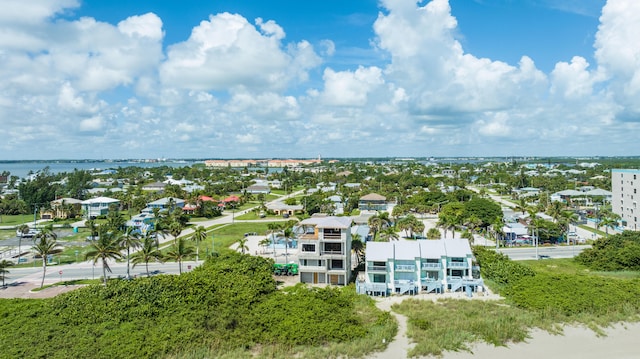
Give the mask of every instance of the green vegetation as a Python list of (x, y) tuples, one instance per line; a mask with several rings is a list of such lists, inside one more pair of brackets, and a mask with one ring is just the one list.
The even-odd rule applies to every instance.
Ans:
[(110, 281), (107, 286), (93, 285), (44, 300), (0, 300), (0, 342), (4, 343), (0, 358), (41, 357), (56, 358), (79, 357), (109, 358), (172, 357), (220, 357), (228, 353), (237, 353), (239, 357), (291, 357), (297, 354), (301, 357), (360, 356), (383, 346), (383, 340), (390, 341), (396, 330), (395, 324), (388, 314), (375, 309), (372, 299), (355, 295), (353, 288), (307, 288), (301, 285), (278, 291), (272, 275), (272, 260), (231, 253), (208, 259), (203, 266), (182, 275), (162, 275), (128, 281)]
[(580, 253), (576, 258), (579, 263), (583, 264), (593, 270), (614, 271), (627, 270), (640, 271), (640, 233), (629, 231), (625, 232), (600, 239), (592, 244), (592, 248), (587, 249)]
[[(33, 224), (34, 218), (33, 214), (20, 214), (18, 215), (2, 215), (2, 220), (0, 224), (3, 226), (17, 226), (25, 223), (29, 223)], [(15, 229), (13, 232), (15, 236)]]
[(394, 305), (393, 310), (408, 317), (408, 335), (417, 344), (408, 355), (440, 355), (445, 351), (470, 350), (469, 343), (481, 341), (496, 345), (503, 345), (524, 340), (530, 328), (539, 328), (553, 332), (562, 332), (561, 326), (566, 323), (586, 325), (602, 335), (601, 328), (616, 322), (640, 320), (640, 275), (636, 272), (610, 272), (594, 271), (573, 259), (515, 262), (490, 249), (475, 247), (474, 254), (481, 267), (482, 276), (495, 292), (499, 292), (505, 299), (498, 301), (441, 300), (434, 303), (429, 301), (405, 300), (399, 305)]
[(541, 324), (540, 319), (535, 313), (493, 302), (446, 299), (435, 302), (411, 299), (406, 299), (401, 304), (392, 306), (393, 310), (408, 317), (408, 336), (418, 342), (415, 347), (409, 352), (409, 356), (430, 355), (441, 355), (445, 351), (470, 351), (469, 344), (478, 341), (483, 341), (498, 346), (503, 346), (510, 342), (519, 342), (526, 339), (530, 328)]

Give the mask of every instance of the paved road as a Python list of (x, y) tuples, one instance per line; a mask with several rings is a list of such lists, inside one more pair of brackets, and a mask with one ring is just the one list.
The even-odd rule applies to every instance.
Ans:
[[(52, 265), (47, 268), (47, 274), (45, 279), (45, 283), (54, 283), (61, 280), (86, 279), (99, 278), (102, 276), (102, 270), (101, 263), (97, 263), (94, 267), (91, 261), (88, 261), (78, 263), (61, 265)], [(42, 265), (36, 267), (22, 268), (11, 268), (7, 278), (8, 283), (17, 282), (40, 283), (42, 276)], [(203, 226), (206, 228), (216, 225), (223, 224), (230, 224), (236, 222), (254, 222), (252, 221), (243, 221), (235, 219), (235, 217), (249, 212), (253, 209), (248, 209), (233, 213), (231, 212), (226, 212), (220, 217), (206, 221), (196, 223), (197, 226)], [(177, 263), (152, 264), (150, 262), (149, 267), (150, 271), (159, 271), (163, 273), (174, 274), (178, 274), (178, 267)], [(113, 277), (124, 276), (126, 273), (126, 263), (110, 261), (109, 264), (113, 273), (107, 275)], [(130, 271), (131, 275), (146, 275), (146, 270), (144, 265), (138, 265), (136, 268)], [(281, 197), (271, 202), (278, 202), (302, 193), (302, 191), (298, 191)], [(192, 269), (197, 265), (195, 261), (183, 262), (183, 271), (188, 271), (190, 265)], [(180, 236), (187, 236), (193, 233), (194, 228), (184, 229)], [(173, 240), (173, 236), (159, 237), (161, 244)], [(276, 221), (279, 219), (265, 219), (260, 221), (265, 221), (269, 222)], [(201, 258), (204, 256), (201, 252)]]
[[(102, 266), (100, 261), (94, 267), (91, 262), (83, 262), (79, 263), (62, 265), (51, 265), (47, 266), (47, 274), (45, 278), (45, 284), (51, 284), (59, 281), (85, 279), (97, 279), (102, 277)], [(40, 284), (42, 277), (42, 265), (36, 267), (22, 268), (11, 268), (7, 278), (7, 283), (18, 282), (35, 283)], [(173, 262), (167, 263), (149, 263), (149, 271), (158, 274), (176, 274), (179, 272), (177, 263)], [(107, 276), (113, 278), (126, 275), (126, 263), (108, 263), (113, 273), (107, 273)], [(146, 276), (146, 269), (144, 263), (130, 270), (131, 276)], [(183, 273), (193, 269), (202, 262), (198, 263), (194, 261), (183, 262)]]
[(592, 247), (588, 245), (576, 245), (574, 246), (565, 246), (537, 247), (537, 251), (535, 247), (505, 248), (498, 249), (502, 253), (503, 253), (513, 260), (531, 260), (536, 259), (536, 252), (542, 258), (570, 258), (574, 257), (587, 248)]

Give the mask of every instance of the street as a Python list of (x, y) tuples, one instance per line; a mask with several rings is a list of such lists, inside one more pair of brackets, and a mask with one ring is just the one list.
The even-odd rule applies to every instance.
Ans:
[(533, 247), (505, 248), (500, 248), (499, 251), (513, 260), (532, 260), (536, 259), (536, 252), (541, 259), (548, 258), (573, 258), (586, 248), (590, 248), (590, 245), (576, 245), (574, 246), (541, 246), (537, 248)]
[[(94, 265), (89, 261), (59, 265), (53, 263), (47, 266), (47, 272), (44, 284), (50, 284), (61, 281), (83, 279), (96, 279), (102, 277), (102, 265), (100, 261)], [(8, 283), (17, 283), (26, 282), (39, 284), (42, 278), (42, 262), (37, 261), (35, 267), (21, 268), (11, 268), (6, 278)], [(227, 211), (222, 216), (206, 221), (195, 223), (196, 226), (203, 226), (207, 228), (219, 224), (230, 224), (236, 222), (246, 222), (235, 219), (235, 217), (250, 212), (251, 208), (234, 213)], [(166, 263), (149, 263), (149, 271), (159, 274), (178, 274), (178, 264), (174, 262)], [(113, 272), (106, 275), (113, 278), (126, 275), (126, 261), (116, 262), (111, 260), (107, 263)], [(146, 276), (145, 264), (141, 264), (130, 270), (131, 276)], [(191, 270), (201, 263), (190, 260), (182, 263), (182, 272)], [(4, 248), (10, 248), (17, 245), (18, 238), (3, 241)], [(298, 191), (278, 198), (271, 202), (279, 202), (302, 192)], [(158, 236), (161, 244), (174, 240), (173, 236)], [(189, 228), (182, 231), (181, 236), (187, 236), (193, 233), (194, 228)], [(29, 248), (32, 240), (22, 240), (24, 248)], [(276, 221), (279, 219), (266, 219), (258, 221)]]

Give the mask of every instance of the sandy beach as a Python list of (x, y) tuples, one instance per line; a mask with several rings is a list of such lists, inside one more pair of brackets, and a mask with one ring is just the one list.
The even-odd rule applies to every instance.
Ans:
[[(503, 359), (536, 359), (540, 358), (551, 359), (559, 358), (566, 359), (640, 359), (640, 350), (636, 344), (640, 336), (640, 323), (620, 323), (604, 329), (606, 336), (600, 336), (592, 330), (583, 326), (565, 326), (562, 334), (555, 335), (540, 329), (531, 329), (530, 338), (520, 343), (511, 343), (504, 347), (498, 347), (485, 343), (475, 343), (470, 346), (472, 352), (445, 352), (442, 359), (461, 359), (480, 358)], [(410, 339), (406, 337), (407, 322), (405, 317), (392, 312), (398, 321), (399, 327), (398, 333), (386, 351), (372, 355), (372, 359), (392, 359), (407, 358), (407, 352), (413, 345)], [(497, 295), (490, 292), (468, 298), (463, 292), (439, 294), (423, 294), (410, 297), (414, 299), (429, 300), (435, 301), (439, 299), (452, 298), (463, 300), (496, 300), (501, 298)], [(376, 304), (380, 309), (389, 311), (394, 303), (399, 303), (409, 297), (397, 296), (376, 299)]]

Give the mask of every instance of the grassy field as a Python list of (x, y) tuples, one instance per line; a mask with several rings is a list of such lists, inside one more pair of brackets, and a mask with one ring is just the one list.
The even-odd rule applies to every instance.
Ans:
[(0, 222), (0, 226), (16, 226), (27, 223), (31, 223), (31, 225), (34, 221), (34, 217), (33, 214), (26, 214), (24, 215), (4, 215), (0, 216), (1, 220)]
[(617, 271), (613, 272), (593, 271), (581, 264), (576, 262), (571, 258), (560, 258), (556, 259), (548, 259), (537, 261), (536, 260), (520, 261), (522, 263), (530, 267), (539, 273), (556, 274), (575, 274), (592, 275), (605, 277), (625, 279), (640, 278), (640, 272), (630, 271)]
[(391, 309), (408, 317), (408, 335), (416, 344), (409, 356), (441, 355), (445, 351), (469, 350), (472, 342), (484, 342), (498, 346), (523, 341), (531, 329), (538, 328), (554, 333), (561, 333), (563, 324), (584, 325), (603, 335), (602, 328), (621, 321), (640, 321), (640, 273), (628, 271), (616, 272), (594, 272), (570, 259), (552, 259), (541, 261), (526, 261), (512, 262), (505, 258), (496, 258), (481, 253), (475, 253), (481, 264), (491, 268), (491, 272), (484, 272), (485, 282), (495, 292), (500, 292), (506, 299), (496, 301), (468, 300), (440, 300), (436, 302), (408, 299)]

